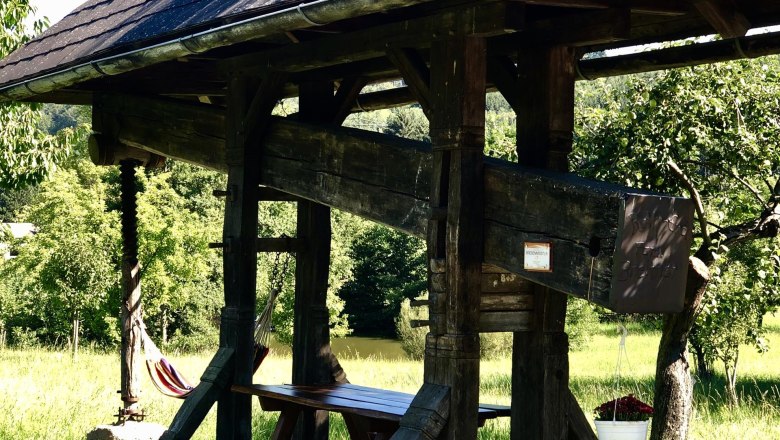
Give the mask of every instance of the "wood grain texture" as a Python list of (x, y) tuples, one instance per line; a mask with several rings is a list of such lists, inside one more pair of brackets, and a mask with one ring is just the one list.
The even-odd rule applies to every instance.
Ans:
[[(328, 285), (331, 243), (331, 215), (329, 207), (306, 200), (297, 204), (297, 239), (305, 241), (307, 247), (296, 254), (293, 353), (293, 385), (320, 385), (332, 383), (329, 315), (326, 302)], [(328, 81), (300, 84), (300, 119), (320, 123), (329, 123), (332, 119), (334, 85)], [(294, 438), (302, 440), (328, 439), (329, 418), (327, 411), (305, 410), (300, 416)]]
[(234, 357), (235, 351), (231, 348), (220, 348), (201, 377), (200, 382), (193, 392), (188, 397), (177, 412), (169, 427), (163, 435), (160, 440), (190, 439), (196, 430), (218, 398), (226, 393), (232, 380)]
[[(484, 260), (529, 280), (613, 308), (612, 297), (616, 274), (614, 258), (622, 231), (626, 231), (627, 201), (632, 194), (663, 201), (689, 223), (690, 200), (652, 195), (641, 191), (584, 179), (570, 174), (531, 168), (485, 157), (482, 181), (484, 186)], [(260, 179), (263, 184), (319, 203), (338, 208), (416, 236), (438, 240), (431, 258), (443, 258), (444, 229), (438, 226), (441, 221), (428, 218), (434, 209), (446, 208), (451, 156), (449, 151), (432, 152), (430, 145), (365, 131), (273, 118), (265, 138)], [(224, 115), (217, 109), (206, 106), (131, 97), (104, 97), (97, 116), (122, 127), (120, 140), (128, 144), (216, 169), (225, 170), (224, 142), (216, 129), (224, 125)], [(553, 273), (528, 272), (524, 269), (522, 248), (527, 241), (550, 242), (553, 248)], [(525, 140), (549, 145), (551, 151), (535, 158), (523, 158), (532, 164), (544, 163), (551, 154), (556, 162), (565, 162), (566, 148), (553, 147), (571, 142), (571, 131), (557, 129), (537, 138)], [(669, 261), (682, 268), (687, 266), (687, 252), (680, 246), (670, 250)], [(680, 296), (676, 288), (648, 289), (648, 295)], [(527, 121), (523, 124), (571, 124), (571, 120), (555, 122), (558, 115), (537, 122)], [(431, 193), (432, 182), (438, 182), (442, 194)], [(533, 129), (530, 125), (523, 128), (523, 133)], [(535, 150), (522, 155), (542, 154)], [(597, 256), (590, 246), (595, 243)], [(674, 311), (668, 308), (653, 311)], [(427, 234), (429, 228), (436, 233)]]
[[(569, 389), (568, 336), (564, 331), (566, 314), (567, 296), (546, 286), (534, 285), (532, 291), (534, 305), (531, 330), (514, 333), (512, 361), (512, 414), (510, 435), (512, 439), (554, 440), (568, 438)], [(525, 89), (520, 101), (523, 111), (517, 122), (517, 150), (520, 164), (561, 171), (568, 170), (567, 156), (570, 151), (574, 125), (574, 53), (571, 48), (559, 46), (529, 49), (518, 66), (518, 72)], [(568, 256), (561, 257), (555, 256), (555, 264), (568, 261)]]

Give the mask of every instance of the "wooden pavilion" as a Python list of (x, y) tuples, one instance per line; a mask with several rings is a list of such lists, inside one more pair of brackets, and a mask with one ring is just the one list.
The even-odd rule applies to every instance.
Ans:
[[(423, 386), (406, 411), (393, 438), (476, 439), (479, 422), (479, 332), (514, 331), (511, 422), (512, 439), (596, 438), (568, 386), (568, 343), (564, 328), (567, 293), (621, 312), (673, 312), (681, 310), (693, 216), (692, 202), (582, 179), (566, 173), (572, 139), (575, 81), (778, 53), (780, 34), (745, 35), (749, 29), (780, 24), (780, 2), (769, 0), (530, 0), (525, 1), (417, 0), (89, 0), (46, 32), (0, 62), (0, 101), (29, 101), (93, 105), (92, 146), (102, 164), (122, 163), (126, 184), (136, 163), (148, 164), (161, 155), (228, 173), (228, 187), (214, 193), (226, 199), (224, 230), (225, 306), (222, 312), (220, 347), (194, 393), (184, 402), (165, 438), (189, 438), (216, 401), (218, 439), (251, 439), (251, 395), (244, 392), (252, 383), (252, 327), (256, 306), (256, 252), (295, 251), (295, 329), (292, 384), (322, 387), (346, 379), (330, 349), (325, 301), (330, 249), (330, 207), (341, 209), (427, 239), (429, 263), (429, 315)], [(418, 103), (430, 121), (431, 145), (339, 126), (350, 113)], [(485, 92), (499, 90), (517, 113), (519, 165), (483, 157)], [(298, 207), (297, 238), (257, 238), (259, 200), (294, 200)], [(296, 425), (298, 439), (327, 438), (327, 411), (298, 400), (294, 411), (283, 412), (276, 435), (282, 437)], [(137, 313), (137, 261), (133, 252), (132, 184), (125, 187), (125, 242), (126, 316)], [(715, 34), (720, 40), (613, 57), (582, 59), (585, 53)], [(270, 114), (279, 99), (298, 96), (300, 112), (285, 118)], [(365, 85), (401, 78), (405, 86), (361, 94)], [(128, 318), (123, 339), (137, 338), (137, 331)], [(356, 421), (349, 429), (356, 438), (367, 432)], [(126, 404), (134, 403), (133, 389), (123, 389)]]

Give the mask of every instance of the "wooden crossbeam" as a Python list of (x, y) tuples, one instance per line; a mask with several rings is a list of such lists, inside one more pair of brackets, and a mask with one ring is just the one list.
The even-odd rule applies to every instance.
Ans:
[[(612, 308), (628, 307), (637, 310), (673, 311), (679, 307), (678, 298), (664, 304), (665, 296), (655, 292), (675, 292), (687, 266), (687, 252), (691, 229), (692, 207), (689, 200), (659, 196), (615, 185), (592, 181), (569, 174), (534, 170), (496, 159), (485, 159), (485, 261), (534, 281)], [(311, 200), (344, 210), (419, 237), (425, 236), (430, 213), (431, 151), (427, 144), (359, 130), (305, 123), (273, 117), (265, 136), (260, 179), (262, 184)], [(160, 100), (123, 96), (102, 98), (96, 108), (99, 117), (114, 120), (120, 127), (118, 142), (225, 172), (223, 129), (225, 115), (220, 108)], [(650, 254), (663, 250), (664, 261), (658, 271), (641, 274), (629, 260), (646, 257), (646, 250), (636, 248), (630, 241), (645, 242), (647, 237), (632, 234), (664, 227), (660, 231), (669, 239)], [(527, 271), (523, 263), (524, 242), (550, 242), (554, 250), (553, 273)], [(640, 289), (631, 298), (638, 302), (622, 302), (621, 293), (630, 288)], [(640, 208), (655, 210), (656, 215), (637, 223)]]
[(687, 10), (679, 0), (633, 0), (629, 1), (609, 0), (525, 0), (526, 4), (533, 5), (559, 7), (582, 8), (609, 8), (619, 6), (629, 7), (633, 11), (639, 13), (663, 15), (676, 16), (685, 14)]
[(280, 71), (298, 72), (346, 63), (383, 57), (388, 47), (426, 47), (434, 40), (440, 39), (453, 32), (459, 32), (482, 35), (496, 35), (515, 31), (522, 28), (524, 17), (522, 4), (507, 2), (487, 2), (482, 4), (448, 9), (435, 14), (374, 27), (367, 29), (324, 37), (316, 40), (302, 42), (272, 50), (235, 57), (227, 61), (232, 66), (242, 66), (247, 70), (263, 70), (269, 68)]
[(740, 12), (734, 1), (730, 0), (694, 0), (693, 5), (723, 38), (732, 38), (745, 36), (747, 32), (751, 27), (749, 20)]
[(334, 111), (331, 119), (334, 125), (341, 125), (349, 115), (354, 104), (362, 89), (368, 82), (368, 78), (360, 76), (346, 78), (342, 81), (333, 99), (334, 103)]
[(558, 44), (578, 47), (599, 44), (604, 44), (629, 39), (631, 28), (631, 14), (628, 8), (612, 8), (603, 10), (587, 11), (582, 11), (546, 19), (541, 19), (528, 22), (522, 31), (493, 38), (489, 50), (492, 55), (510, 54), (512, 49), (533, 44), (553, 45)]
[(397, 48), (390, 48), (387, 52), (388, 57), (398, 69), (407, 84), (408, 84), (413, 95), (422, 108), (426, 115), (430, 117), (432, 110), (432, 100), (430, 88), (430, 72), (425, 62), (417, 51), (413, 49)]

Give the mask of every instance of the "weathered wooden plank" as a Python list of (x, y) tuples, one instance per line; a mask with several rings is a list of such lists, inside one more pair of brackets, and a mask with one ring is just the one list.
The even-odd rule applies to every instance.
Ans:
[(479, 332), (518, 332), (530, 330), (533, 322), (532, 318), (533, 314), (529, 311), (481, 311), (479, 321)]
[(496, 35), (515, 31), (523, 26), (524, 17), (522, 5), (510, 2), (482, 2), (481, 4), (456, 7), (438, 11), (433, 14), (378, 26), (367, 29), (330, 36), (311, 41), (306, 41), (272, 50), (243, 55), (231, 59), (227, 62), (232, 65), (241, 65), (248, 70), (263, 70), (269, 68), (280, 71), (291, 72), (298, 72), (346, 63), (383, 57), (388, 47), (426, 47), (433, 41), (448, 37), (453, 31), (477, 35)]
[(614, 8), (596, 11), (579, 11), (575, 13), (529, 22), (521, 32), (501, 36), (491, 41), (490, 54), (504, 54), (511, 53), (511, 49), (524, 44), (554, 45), (587, 46), (625, 40), (630, 37), (631, 21), (631, 14), (628, 8)]
[[(485, 261), (518, 274), (524, 278), (620, 311), (673, 312), (680, 308), (682, 281), (669, 275), (684, 277), (692, 222), (692, 204), (686, 199), (655, 195), (632, 189), (584, 179), (570, 174), (533, 169), (503, 161), (486, 158), (484, 172), (485, 202)], [(356, 214), (419, 237), (426, 237), (430, 212), (430, 183), (435, 177), (432, 164), (434, 155), (426, 144), (353, 129), (339, 128), (274, 118), (268, 129), (262, 161), (261, 181), (268, 186)], [(119, 141), (163, 155), (182, 159), (215, 169), (225, 170), (223, 135), (219, 134), (225, 118), (219, 108), (131, 97), (105, 97), (97, 111), (100, 117), (121, 126)], [(523, 263), (523, 244), (528, 241), (545, 241), (553, 245), (552, 273), (525, 271)], [(654, 260), (633, 246), (638, 242), (652, 243), (656, 234), (660, 239), (651, 252), (662, 257)], [(618, 252), (638, 258), (623, 268), (615, 259)], [(642, 303), (626, 303), (621, 294), (631, 291), (633, 300), (642, 299)], [(537, 142), (566, 142), (570, 134), (560, 139), (546, 137)], [(637, 269), (641, 264), (650, 267), (646, 273)], [(638, 289), (630, 290), (625, 283)]]
[(749, 20), (739, 11), (734, 1), (730, 0), (694, 0), (693, 5), (723, 38), (743, 37), (751, 27)]
[(584, 413), (577, 400), (569, 389), (568, 395), (569, 407), (568, 417), (569, 429), (569, 438), (573, 440), (597, 440), (597, 437), (593, 430), (587, 417)]
[[(484, 38), (456, 35), (450, 39), (434, 43), (431, 48), (430, 90), (431, 94), (430, 132), (434, 155), (441, 153), (441, 180), (428, 183), (432, 189), (446, 198), (433, 208), (446, 207), (446, 230), (440, 223), (437, 230), (428, 231), (431, 254), (442, 252), (439, 233), (444, 229), (444, 257), (446, 261), (445, 333), (436, 339), (435, 351), (426, 349), (426, 371), (427, 383), (436, 383), (450, 387), (450, 417), (443, 438), (452, 439), (476, 438), (478, 423), (477, 412), (479, 396), (479, 308), (483, 253), (483, 168), (486, 66), (486, 42)], [(452, 350), (443, 349), (443, 342), (454, 344)]]
[(414, 96), (426, 115), (430, 115), (432, 110), (431, 94), (430, 87), (430, 72), (424, 61), (418, 52), (412, 49), (396, 48), (390, 48), (387, 52), (388, 57), (398, 69)]
[[(252, 380), (254, 352), (253, 328), (255, 313), (256, 293), (258, 206), (255, 191), (260, 181), (256, 166), (247, 165), (252, 163), (259, 164), (255, 125), (265, 126), (269, 113), (252, 121), (247, 127), (246, 115), (254, 102), (271, 100), (265, 94), (273, 95), (276, 91), (259, 88), (255, 80), (240, 76), (235, 76), (230, 79), (226, 124), (224, 124), (226, 144), (225, 157), (228, 170), (228, 186), (233, 194), (226, 200), (223, 230), (223, 241), (226, 245), (223, 251), (224, 285), (225, 306), (222, 310), (220, 329), (220, 346), (235, 349), (235, 358), (232, 384), (250, 384)], [(249, 396), (227, 393), (220, 397), (217, 412), (217, 437), (221, 439), (251, 439), (251, 400)], [(252, 138), (246, 137), (255, 132)]]
[[(331, 228), (330, 207), (306, 200), (297, 204), (297, 237), (307, 243), (307, 247), (296, 255), (294, 320), (293, 353), (293, 385), (319, 385), (332, 383), (331, 356), (329, 328), (329, 315), (326, 302), (328, 286), (331, 242)], [(327, 81), (300, 84), (300, 119), (321, 123), (330, 123), (333, 117), (333, 84)], [(327, 411), (304, 410), (301, 415), (294, 437), (300, 440), (328, 439), (329, 419)]]
[[(511, 439), (552, 440), (566, 438), (568, 431), (568, 395), (569, 391), (568, 336), (564, 333), (567, 297), (549, 287), (533, 285), (534, 307), (530, 331), (514, 333), (512, 360), (512, 402)], [(567, 154), (571, 151), (574, 119), (574, 53), (570, 47), (539, 47), (528, 51), (518, 64), (518, 72), (525, 90), (519, 99), (522, 112), (517, 121), (517, 152), (520, 163), (560, 171), (568, 170)], [(561, 262), (561, 258), (556, 257), (555, 262)]]
[(256, 248), (258, 252), (280, 252), (295, 253), (304, 251), (307, 243), (301, 239), (291, 237), (271, 238), (259, 237), (256, 242)]
[(420, 389), (404, 415), (401, 419), (399, 428), (391, 439), (396, 440), (427, 439), (436, 440), (446, 425), (450, 414), (450, 387), (426, 383)]
[(531, 292), (530, 282), (528, 288), (528, 293), (510, 293), (488, 294), (483, 293), (480, 298), (480, 310), (484, 312), (496, 311), (527, 311), (533, 309), (533, 296)]
[(121, 335), (121, 346), (120, 350), (121, 366), (120, 370), (121, 384), (120, 390), (123, 407), (120, 411), (121, 418), (128, 417), (132, 420), (133, 416), (141, 412), (139, 401), (141, 390), (141, 330), (139, 323), (142, 317), (141, 284), (141, 266), (138, 260), (137, 201), (138, 188), (135, 175), (135, 160), (123, 160), (120, 165), (121, 197), (122, 268)]
[(225, 393), (232, 378), (235, 351), (231, 348), (220, 348), (203, 374), (197, 387), (188, 397), (177, 412), (170, 426), (162, 436), (160, 440), (169, 440), (190, 439), (193, 434), (218, 398)]

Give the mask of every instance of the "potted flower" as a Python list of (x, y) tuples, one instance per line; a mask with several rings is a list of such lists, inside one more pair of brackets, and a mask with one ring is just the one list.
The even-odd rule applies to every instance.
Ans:
[(629, 395), (604, 403), (594, 409), (596, 416), (595, 423), (599, 439), (604, 440), (646, 440), (648, 421), (653, 416), (653, 408), (629, 394)]

